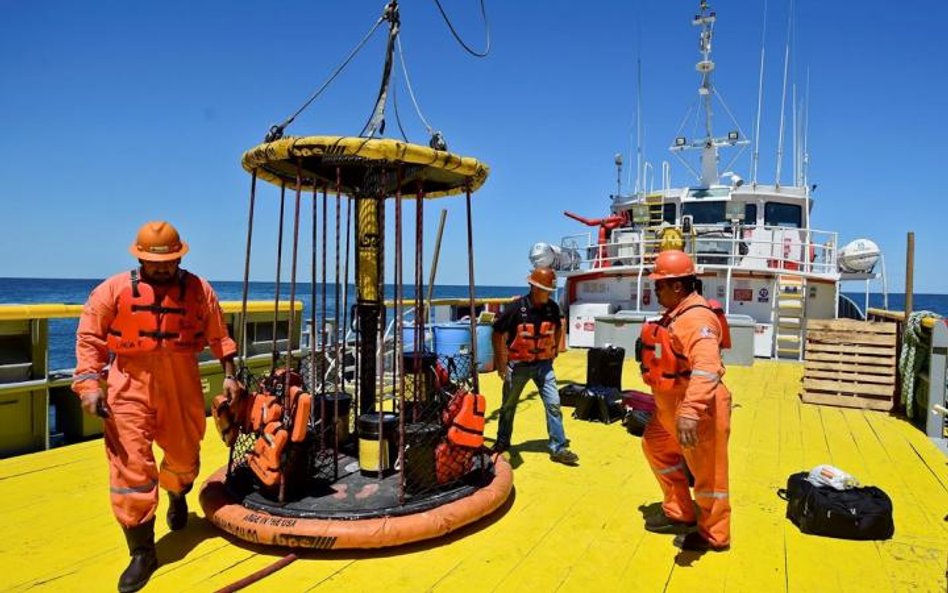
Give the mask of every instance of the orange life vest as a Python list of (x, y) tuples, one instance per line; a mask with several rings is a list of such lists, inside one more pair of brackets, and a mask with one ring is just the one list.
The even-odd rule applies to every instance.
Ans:
[(537, 329), (536, 324), (527, 321), (527, 307), (528, 303), (526, 298), (522, 298), (520, 302), (520, 314), (523, 321), (516, 327), (514, 339), (508, 347), (509, 359), (521, 362), (531, 362), (539, 360), (549, 360), (554, 358), (556, 351), (555, 332), (556, 328), (555, 324), (549, 321), (542, 321)]
[(247, 454), (248, 464), (263, 484), (267, 486), (275, 486), (279, 481), (282, 474), (283, 453), (289, 436), (287, 431), (280, 422), (271, 422), (266, 425), (262, 433), (254, 443), (253, 450)]
[(472, 448), (478, 448), (483, 445), (484, 439), (483, 433), (485, 424), (486, 400), (483, 395), (469, 392), (457, 393), (455, 398), (459, 403), (455, 406), (449, 406), (449, 409), (456, 406), (457, 412), (451, 417), (447, 435), (448, 440), (456, 445)]
[(442, 439), (435, 448), (435, 476), (438, 484), (444, 484), (461, 478), (472, 470), (475, 451), (471, 449), (454, 445), (448, 439)]
[(108, 331), (107, 341), (108, 349), (117, 354), (131, 354), (153, 351), (159, 347), (181, 353), (199, 353), (208, 345), (204, 333), (205, 328), (203, 293), (198, 278), (184, 271), (180, 273), (177, 289), (170, 289), (159, 303), (151, 286), (141, 281), (136, 269), (129, 274), (129, 283), (118, 296), (118, 312)]
[(715, 299), (707, 299), (708, 305), (709, 307), (715, 314), (721, 327), (720, 347), (723, 349), (731, 349), (731, 339), (729, 329), (729, 325), (727, 321), (723, 305)]
[(233, 446), (247, 420), (248, 405), (250, 400), (244, 392), (232, 401), (223, 393), (216, 396), (212, 401), (211, 407), (213, 419), (218, 430), (225, 444), (229, 447)]
[(266, 392), (259, 392), (250, 395), (250, 410), (248, 416), (249, 423), (248, 428), (250, 431), (259, 432), (268, 424), (282, 419), (283, 407), (279, 402), (277, 397)]
[(673, 317), (666, 314), (657, 322), (647, 322), (643, 325), (640, 337), (636, 344), (636, 358), (640, 363), (640, 369), (644, 382), (654, 389), (661, 390), (671, 390), (676, 383), (690, 376), (691, 372), (687, 367), (687, 357), (674, 349), (669, 327), (678, 317), (695, 308), (704, 308), (714, 312), (721, 327), (719, 343), (722, 347), (726, 335), (729, 348), (730, 344), (729, 331), (723, 309), (713, 300), (717, 307), (700, 304), (691, 305), (680, 311)]

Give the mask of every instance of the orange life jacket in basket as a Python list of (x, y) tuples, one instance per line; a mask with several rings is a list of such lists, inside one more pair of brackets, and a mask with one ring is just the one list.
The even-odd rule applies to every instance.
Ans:
[(181, 270), (177, 287), (167, 291), (159, 304), (152, 286), (140, 280), (137, 269), (129, 274), (129, 284), (119, 293), (117, 314), (108, 331), (107, 341), (108, 349), (117, 354), (132, 354), (152, 351), (160, 347), (179, 353), (199, 353), (208, 345), (204, 333), (205, 320), (203, 316), (204, 306), (199, 278)]
[(643, 381), (654, 389), (666, 391), (673, 388), (677, 382), (682, 381), (691, 375), (691, 371), (687, 367), (687, 357), (674, 349), (669, 327), (678, 317), (695, 308), (703, 308), (713, 311), (722, 329), (719, 342), (723, 349), (726, 335), (727, 347), (730, 346), (729, 328), (723, 310), (716, 301), (709, 301), (710, 306), (699, 304), (692, 305), (678, 312), (675, 316), (663, 315), (659, 321), (647, 322), (643, 325), (640, 337), (636, 344), (636, 358), (639, 362)]
[(455, 397), (458, 405), (449, 405), (449, 414), (452, 408), (456, 408), (456, 412), (450, 419), (450, 424), (447, 434), (447, 439), (455, 445), (472, 448), (480, 448), (484, 442), (483, 434), (485, 423), (486, 401), (483, 395), (469, 392), (459, 392)]
[(227, 395), (221, 393), (212, 400), (211, 409), (214, 422), (225, 444), (229, 447), (233, 446), (236, 441), (242, 427), (247, 421), (248, 406), (250, 399), (245, 392), (233, 400), (229, 400)]
[(531, 362), (539, 360), (549, 360), (555, 357), (556, 345), (555, 338), (556, 328), (555, 324), (549, 321), (542, 321), (537, 329), (536, 324), (527, 321), (527, 314), (528, 298), (522, 298), (520, 302), (520, 311), (522, 322), (517, 326), (514, 339), (508, 347), (509, 359), (520, 362)]
[(289, 436), (287, 431), (280, 422), (272, 422), (267, 424), (262, 433), (254, 443), (253, 450), (247, 454), (248, 465), (264, 485), (273, 487), (279, 482), (282, 471), (283, 453), (287, 443)]

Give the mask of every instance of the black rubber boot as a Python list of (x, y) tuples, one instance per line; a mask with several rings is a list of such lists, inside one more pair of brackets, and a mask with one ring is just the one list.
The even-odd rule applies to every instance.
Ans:
[(186, 499), (186, 495), (190, 488), (178, 494), (168, 492), (169, 498), (169, 506), (166, 517), (168, 527), (172, 531), (182, 530), (187, 524), (188, 518), (188, 508)]
[(684, 534), (695, 530), (696, 526), (696, 522), (685, 522), (672, 519), (663, 513), (645, 518), (645, 529), (650, 532), (664, 534)]
[(148, 522), (132, 528), (123, 527), (131, 558), (129, 565), (122, 574), (118, 582), (118, 592), (123, 593), (131, 593), (139, 590), (145, 586), (158, 566), (154, 537), (154, 518)]

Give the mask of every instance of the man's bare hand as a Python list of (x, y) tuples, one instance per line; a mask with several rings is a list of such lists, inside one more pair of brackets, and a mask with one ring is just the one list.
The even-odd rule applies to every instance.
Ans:
[(110, 410), (106, 401), (106, 394), (100, 389), (93, 392), (85, 393), (80, 396), (82, 409), (88, 414), (105, 418), (109, 418), (111, 414)]
[(681, 447), (688, 449), (695, 447), (698, 442), (698, 437), (697, 433), (698, 421), (690, 418), (682, 417), (677, 417), (677, 431), (678, 441)]
[(225, 378), (223, 382), (223, 390), (229, 401), (234, 402), (240, 397), (241, 397), (244, 391), (244, 387), (235, 378)]
[(508, 366), (506, 362), (502, 364), (496, 364), (495, 369), (501, 381), (506, 381), (508, 373)]

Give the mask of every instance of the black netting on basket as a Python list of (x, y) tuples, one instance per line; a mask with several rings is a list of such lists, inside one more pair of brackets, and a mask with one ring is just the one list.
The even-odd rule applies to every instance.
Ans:
[(406, 442), (404, 472), (405, 493), (410, 498), (415, 498), (454, 488), (466, 484), (481, 485), (489, 481), (490, 459), (486, 449), (474, 449), (453, 444), (444, 435), (443, 426), (419, 424), (406, 426)]
[(404, 416), (405, 424), (433, 423), (440, 424), (442, 412), (446, 404), (444, 395), (445, 385), (445, 374), (439, 371), (437, 355), (431, 352), (422, 352), (418, 353), (403, 353), (403, 388), (404, 402), (401, 412)]
[(472, 371), (474, 367), (470, 353), (457, 353), (452, 355), (442, 354), (437, 354), (437, 363), (442, 366), (447, 373), (449, 383), (456, 385), (470, 386), (472, 379)]
[(451, 442), (447, 437), (452, 418), (460, 412), (461, 396), (467, 389), (449, 382), (444, 389), (437, 390), (438, 414), (423, 421), (410, 421), (406, 418), (404, 438), (405, 445), (403, 470), (406, 496), (416, 497), (456, 487), (464, 483), (476, 482), (484, 478), (484, 472), (489, 466), (489, 460), (484, 449), (461, 446)]

